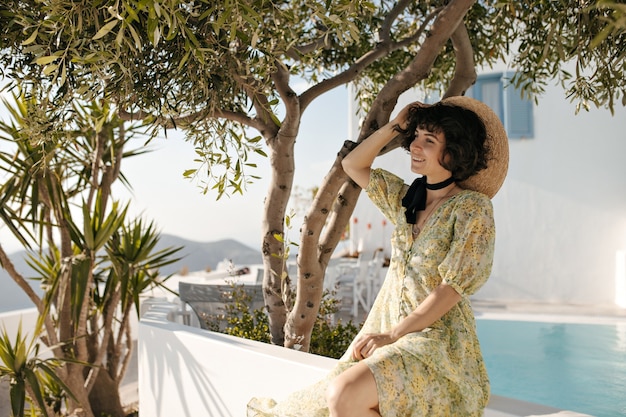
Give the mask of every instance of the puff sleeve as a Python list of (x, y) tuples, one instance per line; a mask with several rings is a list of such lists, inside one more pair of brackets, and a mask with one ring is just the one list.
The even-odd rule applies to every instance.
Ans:
[(406, 193), (408, 187), (401, 178), (383, 169), (372, 169), (370, 175), (370, 180), (368, 186), (365, 191), (372, 202), (377, 206), (384, 216), (392, 222), (396, 227), (398, 217), (403, 216), (405, 210), (401, 203), (402, 198)]
[(495, 242), (495, 228), (492, 203), (487, 196), (473, 191), (463, 196), (454, 211), (453, 239), (449, 250), (439, 267), (439, 272), (445, 283), (451, 286), (463, 297), (467, 297), (473, 294), (486, 282), (490, 275), (493, 262)]

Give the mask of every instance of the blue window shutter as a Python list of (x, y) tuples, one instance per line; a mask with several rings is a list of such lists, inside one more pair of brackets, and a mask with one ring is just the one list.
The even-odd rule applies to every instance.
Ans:
[(499, 78), (490, 78), (483, 81), (481, 88), (481, 98), (480, 100), (488, 106), (497, 114), (501, 121), (504, 121), (503, 111), (502, 83)]
[(466, 93), (466, 95), (482, 102), (489, 106), (499, 117), (501, 121), (504, 121), (503, 112), (502, 87), (502, 76), (501, 72), (496, 74), (482, 75), (478, 76), (475, 83)]
[(522, 97), (520, 91), (508, 82), (514, 73), (509, 72), (505, 73), (483, 74), (478, 76), (475, 83), (466, 93), (466, 95), (481, 101), (491, 107), (501, 120), (510, 139), (532, 138), (534, 134), (533, 107), (532, 101)]
[(505, 106), (505, 126), (509, 139), (532, 138), (534, 134), (533, 111), (533, 105), (532, 101), (521, 96), (521, 91), (512, 85), (507, 83), (503, 91)]

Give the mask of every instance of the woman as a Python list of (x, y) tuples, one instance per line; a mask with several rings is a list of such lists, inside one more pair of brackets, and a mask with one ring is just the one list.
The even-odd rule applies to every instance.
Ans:
[[(503, 182), (508, 163), (508, 147), (505, 133), (497, 117), (487, 106), (473, 99), (456, 97), (431, 106), (414, 103), (404, 108), (395, 119), (377, 131), (344, 158), (343, 167), (352, 180), (365, 189), (370, 198), (394, 225), (390, 266), (383, 285), (361, 330), (336, 368), (326, 379), (304, 391), (294, 394), (282, 404), (271, 405), (255, 399), (249, 405), (249, 416), (330, 416), (334, 417), (395, 416), (481, 416), (489, 398), (489, 383), (476, 335), (474, 318), (468, 297), (482, 286), (489, 276), (492, 264), (495, 234), (491, 200)], [(422, 175), (409, 187), (397, 176), (381, 169), (370, 169), (378, 152), (398, 134), (404, 135), (404, 148), (410, 151), (412, 171)]]

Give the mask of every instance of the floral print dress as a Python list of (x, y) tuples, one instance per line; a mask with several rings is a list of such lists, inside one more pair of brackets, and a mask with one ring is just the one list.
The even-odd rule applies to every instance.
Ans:
[[(476, 333), (475, 322), (469, 299), (488, 279), (493, 261), (495, 234), (492, 205), (488, 197), (478, 192), (464, 190), (448, 199), (431, 214), (416, 240), (412, 239), (411, 226), (406, 221), (401, 201), (408, 188), (401, 178), (381, 169), (373, 169), (366, 193), (395, 227), (391, 240), (392, 248), (390, 264), (385, 280), (360, 333), (380, 333), (389, 331), (420, 304), (442, 281), (453, 287), (463, 298), (440, 319), (424, 330), (406, 335), (392, 344), (377, 349), (372, 356), (364, 359), (376, 379), (380, 412), (383, 417), (395, 417), (482, 416), (489, 398), (489, 382)], [(277, 403), (270, 399), (253, 398), (248, 405), (248, 417), (321, 417), (329, 415), (325, 400), (326, 387), (334, 377), (354, 364), (349, 349), (326, 378), (306, 389), (292, 394), (283, 402)]]

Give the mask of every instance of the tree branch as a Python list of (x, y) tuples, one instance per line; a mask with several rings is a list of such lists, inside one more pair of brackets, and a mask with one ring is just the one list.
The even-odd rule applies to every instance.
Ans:
[(405, 9), (411, 4), (411, 0), (401, 0), (394, 6), (385, 18), (382, 23), (378, 34), (381, 41), (390, 40), (391, 29), (395, 20), (401, 13)]
[[(326, 48), (330, 47), (327, 36), (320, 36), (318, 39), (307, 44), (290, 48), (286, 52), (287, 56), (297, 61), (300, 61), (300, 55), (304, 55), (315, 51), (320, 48)], [(391, 10), (381, 25), (381, 28), (379, 32), (379, 38), (389, 40), (391, 36), (389, 36), (393, 22), (400, 14), (411, 2), (410, 0), (402, 0)]]
[(358, 59), (349, 67), (344, 71), (311, 87), (301, 95), (300, 104), (302, 113), (315, 98), (340, 85), (346, 84), (354, 79), (366, 68), (373, 63), (394, 51), (405, 47), (415, 42), (422, 36), (431, 20), (437, 16), (444, 8), (438, 8), (426, 16), (425, 20), (415, 33), (408, 37), (398, 42), (392, 42), (390, 36), (390, 32), (393, 21), (411, 1), (403, 0), (396, 5), (384, 20), (379, 33), (380, 40), (374, 49), (368, 52)]
[(268, 100), (266, 95), (259, 92), (259, 90), (255, 89), (255, 82), (250, 83), (241, 78), (236, 75), (233, 76), (238, 79), (238, 80), (243, 89), (251, 100), (256, 112), (256, 117), (250, 119), (247, 115), (242, 115), (250, 121), (247, 125), (256, 129), (266, 138), (274, 137), (276, 134), (279, 128), (273, 120)]
[(277, 91), (282, 99), (285, 106), (286, 114), (283, 124), (279, 130), (280, 134), (293, 139), (296, 137), (300, 123), (300, 118), (301, 114), (300, 109), (300, 101), (297, 95), (289, 85), (289, 72), (282, 63), (277, 62), (277, 69), (272, 75), (272, 81), (273, 79)]
[[(102, 319), (103, 323), (102, 328), (105, 330), (101, 336), (101, 344), (95, 358), (91, 363), (95, 364), (97, 366), (92, 366), (89, 370), (85, 380), (85, 388), (88, 393), (90, 393), (94, 386), (97, 380), (98, 373), (105, 364), (105, 359), (109, 345), (108, 344), (109, 338), (113, 332), (113, 321), (121, 299), (121, 293), (122, 291), (120, 283), (117, 283), (115, 290), (111, 299), (105, 306)], [(98, 337), (96, 334), (94, 337)]]
[(443, 5), (442, 7), (437, 8), (430, 13), (425, 17), (424, 21), (418, 30), (412, 35), (398, 42), (398, 46), (401, 48), (402, 47), (408, 46), (418, 41), (419, 39), (426, 30), (431, 21), (444, 9)]
[[(125, 334), (126, 346), (127, 350), (122, 361), (122, 364), (119, 370), (119, 373), (116, 374), (115, 378), (118, 388), (122, 380), (126, 373), (133, 355), (133, 341), (131, 329), (129, 323), (128, 325), (128, 320), (124, 319), (122, 323), (124, 329), (126, 329)], [(117, 348), (121, 351), (121, 347)]]
[[(375, 100), (361, 131), (359, 141), (363, 140), (379, 127), (388, 121), (391, 113), (395, 107), (399, 95), (426, 78), (436, 58), (447, 40), (454, 35), (460, 49), (457, 56), (462, 56), (465, 60), (458, 70), (461, 75), (465, 75), (467, 70), (467, 63), (473, 63), (473, 59), (468, 61), (466, 56), (467, 50), (464, 41), (468, 36), (464, 25), (459, 24), (475, 0), (452, 1), (447, 7), (437, 9), (428, 15), (425, 21), (411, 38), (417, 40), (425, 30), (431, 19), (437, 17), (432, 26), (430, 35), (426, 40), (413, 60), (406, 68), (391, 79), (383, 88)], [(345, 181), (346, 176), (340, 176), (345, 183), (332, 211), (330, 227), (326, 228), (327, 232), (322, 238), (319, 247), (322, 252), (317, 255), (325, 259), (325, 248), (336, 247), (340, 234), (333, 232), (338, 224), (345, 224), (355, 204), (358, 193), (358, 187), (350, 187), (351, 181)], [(338, 159), (329, 173), (328, 178), (337, 179), (338, 173), (341, 169), (338, 161), (354, 147), (355, 143), (345, 143), (340, 152)], [(406, 2), (401, 1), (388, 16), (383, 25), (390, 27), (390, 21), (398, 15), (401, 8), (406, 6)], [(316, 221), (314, 214), (326, 210), (320, 210), (318, 199), (312, 203), (313, 209), (309, 211), (309, 222)], [(324, 181), (329, 188), (325, 192), (337, 192), (341, 186), (335, 181)], [(394, 140), (381, 151), (381, 155), (400, 146), (400, 141)], [(398, 48), (405, 40), (392, 45)], [(302, 236), (303, 243), (308, 238), (304, 232)], [(367, 53), (361, 60), (366, 61)], [(382, 44), (388, 41), (383, 40)]]
[[(114, 158), (111, 158), (111, 163), (107, 166), (103, 166), (100, 181), (100, 185), (93, 188), (94, 194), (97, 190), (101, 190), (102, 212), (104, 213), (111, 195), (112, 184), (117, 180), (121, 171), (121, 166), (124, 153), (124, 147), (126, 143), (126, 132), (124, 123), (121, 123), (119, 127), (119, 141), (117, 141), (113, 135), (110, 139), (111, 143), (111, 147), (115, 152)], [(91, 206), (91, 193), (88, 202), (90, 208)], [(95, 178), (94, 179), (97, 183), (98, 177), (94, 174), (92, 174)], [(105, 137), (103, 143), (107, 138)], [(97, 171), (93, 170), (94, 173)]]
[(45, 312), (45, 308), (41, 299), (21, 274), (16, 270), (14, 265), (0, 244), (0, 264), (7, 272), (13, 280), (26, 294), (35, 305), (39, 313), (43, 315)]
[[(91, 166), (91, 177), (89, 182), (91, 186), (89, 190), (87, 199), (86, 203), (88, 207), (93, 207), (93, 200), (97, 192), (98, 188), (98, 178), (100, 174), (102, 158), (103, 152), (104, 154), (105, 143), (107, 136), (104, 130), (96, 134), (96, 143), (92, 157)], [(104, 213), (104, 210), (101, 212)]]
[(473, 54), (473, 50), (465, 24), (462, 21), (452, 35), (451, 39), (456, 57), (455, 73), (445, 93), (442, 98), (453, 96), (464, 95), (466, 90), (475, 82), (477, 76)]
[[(410, 64), (403, 70), (390, 79), (383, 87), (374, 101), (372, 107), (365, 120), (360, 136), (359, 141), (364, 139), (381, 126), (388, 122), (390, 114), (396, 106), (399, 95), (427, 77), (431, 70), (433, 65), (443, 46), (457, 29), (467, 12), (475, 2), (475, 0), (453, 0), (439, 12), (430, 29), (430, 34), (426, 39)], [(398, 147), (400, 143), (394, 139), (380, 152), (382, 154)]]
[(60, 353), (54, 325), (51, 320), (49, 315), (43, 302), (33, 289), (21, 274), (16, 270), (14, 265), (0, 244), (0, 264), (7, 272), (13, 280), (26, 294), (36, 307), (40, 317), (43, 317), (43, 322), (46, 330), (47, 338), (46, 345), (53, 348), (56, 358)]
[[(356, 204), (360, 188), (354, 186), (354, 183), (348, 180), (341, 166), (341, 160), (354, 146), (353, 142), (346, 141), (338, 154), (334, 164), (327, 175), (328, 180), (323, 182), (328, 186), (319, 190), (312, 204), (313, 209), (309, 214), (305, 223), (308, 228), (314, 228), (315, 222), (323, 224), (328, 220), (325, 228), (319, 227), (320, 233), (318, 248), (318, 256), (325, 269), (336, 247), (340, 240), (345, 226), (348, 222)], [(324, 207), (325, 202), (330, 202), (333, 207)], [(324, 192), (332, 197), (323, 196)], [(329, 215), (321, 217), (325, 212)]]

